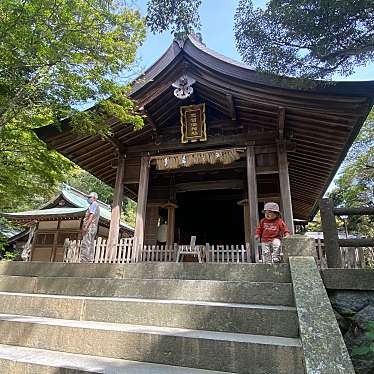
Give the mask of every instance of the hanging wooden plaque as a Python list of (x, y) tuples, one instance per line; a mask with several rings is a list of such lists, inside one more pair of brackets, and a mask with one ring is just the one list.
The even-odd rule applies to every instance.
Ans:
[(197, 104), (199, 105), (182, 106), (180, 107), (181, 123), (182, 143), (194, 142), (207, 140), (206, 125), (205, 108), (205, 104)]

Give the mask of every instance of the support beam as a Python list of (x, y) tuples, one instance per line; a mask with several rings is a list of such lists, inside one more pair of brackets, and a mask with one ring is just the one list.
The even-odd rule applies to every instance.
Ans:
[(146, 121), (152, 128), (153, 134), (152, 136), (154, 140), (154, 144), (156, 145), (160, 145), (160, 142), (158, 138), (158, 133), (156, 123), (153, 118), (149, 111), (146, 107), (143, 107), (139, 109), (144, 113), (146, 117)]
[(283, 107), (279, 108), (278, 121), (278, 132), (279, 140), (282, 142), (284, 142), (285, 138), (285, 108), (281, 108)]
[(245, 239), (245, 243), (250, 243), (251, 235), (250, 231), (249, 214), (249, 210), (248, 199), (245, 199), (238, 202), (238, 205), (243, 206), (244, 220), (244, 227)]
[(281, 202), (284, 220), (288, 227), (291, 234), (294, 234), (293, 215), (291, 196), (290, 187), (288, 167), (287, 153), (286, 148), (282, 142), (278, 146), (278, 161), (279, 175), (281, 198)]
[(162, 206), (164, 208), (168, 210), (167, 227), (167, 240), (166, 244), (169, 246), (173, 245), (174, 241), (175, 231), (175, 210), (177, 207), (177, 205), (171, 202), (168, 202), (168, 203)]
[(118, 242), (120, 222), (121, 210), (123, 201), (124, 179), (124, 173), (125, 159), (123, 155), (119, 153), (118, 157), (116, 177), (112, 207), (110, 225), (108, 239), (107, 243), (110, 250), (110, 258), (111, 260), (115, 253), (115, 247)]
[(120, 153), (123, 153), (124, 151), (124, 147), (122, 143), (116, 138), (112, 136), (106, 135), (104, 135), (104, 138), (108, 140), (108, 141), (114, 148), (114, 149)]
[(155, 123), (152, 117), (148, 111), (144, 108), (144, 112), (146, 116), (146, 120), (151, 126), (154, 133), (157, 133), (157, 128)]
[(231, 119), (234, 121), (236, 121), (237, 118), (235, 106), (233, 96), (230, 94), (226, 94), (226, 98), (227, 100), (230, 113)]
[[(192, 151), (201, 148), (201, 144), (199, 142), (184, 144), (186, 145), (181, 144), (179, 140), (167, 139), (164, 140), (162, 136), (160, 136), (161, 145), (156, 145), (152, 143), (126, 146), (126, 154), (138, 155), (141, 152), (149, 152), (155, 154), (159, 154), (166, 153), (170, 151), (175, 153), (180, 152)], [(262, 133), (254, 132), (248, 135), (247, 139), (241, 134), (222, 136), (211, 136), (203, 145), (207, 147), (216, 147), (218, 148), (223, 147), (227, 148), (227, 144), (235, 144), (236, 147), (246, 146), (247, 140), (254, 141), (258, 140), (264, 142), (274, 142), (275, 135), (277, 135), (275, 131), (268, 131), (270, 132)], [(260, 153), (274, 152), (275, 147), (271, 145), (261, 146), (261, 145), (255, 148)], [(132, 135), (131, 141), (137, 137)], [(144, 130), (139, 130), (138, 133)], [(153, 131), (150, 128), (149, 131)]]
[(140, 177), (139, 181), (138, 198), (137, 206), (136, 221), (134, 237), (135, 251), (133, 260), (138, 261), (140, 252), (139, 253), (139, 249), (143, 247), (144, 241), (144, 234), (145, 222), (146, 210), (148, 191), (149, 173), (150, 167), (150, 161), (149, 156), (143, 156), (141, 160)]
[(222, 189), (226, 190), (231, 189), (243, 189), (243, 179), (233, 179), (231, 180), (220, 180), (197, 182), (178, 183), (175, 187), (177, 193), (184, 192), (199, 191), (210, 190), (214, 189), (217, 190)]
[(255, 252), (256, 248), (255, 233), (256, 227), (258, 223), (258, 213), (257, 190), (256, 170), (255, 161), (255, 146), (248, 146), (246, 154), (247, 162), (247, 170), (248, 192), (249, 220), (250, 230), (250, 237), (251, 257), (251, 261), (255, 263)]
[(333, 212), (334, 207), (332, 199), (324, 198), (320, 200), (319, 205), (320, 210), (322, 227), (324, 238), (324, 243), (326, 254), (328, 268), (342, 268), (342, 261), (340, 249), (335, 216)]

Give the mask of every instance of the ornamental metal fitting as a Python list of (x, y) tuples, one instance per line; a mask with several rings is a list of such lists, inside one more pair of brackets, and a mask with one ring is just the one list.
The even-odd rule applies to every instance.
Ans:
[(174, 91), (174, 95), (179, 99), (185, 99), (192, 95), (193, 91), (192, 85), (196, 82), (195, 79), (192, 78), (187, 75), (183, 75), (176, 81), (171, 85), (176, 88)]

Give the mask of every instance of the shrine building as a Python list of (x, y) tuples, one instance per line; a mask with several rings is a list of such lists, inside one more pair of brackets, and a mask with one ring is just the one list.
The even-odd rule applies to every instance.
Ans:
[(226, 245), (247, 244), (249, 260), (254, 261), (254, 230), (261, 216), (264, 203), (268, 201), (279, 202), (284, 219), (293, 233), (295, 219), (308, 221), (316, 214), (319, 200), (326, 191), (366, 118), (374, 102), (374, 81), (362, 82), (314, 82), (309, 88), (297, 88), (297, 81), (291, 78), (271, 77), (252, 70), (247, 66), (220, 55), (209, 49), (195, 37), (191, 36), (183, 41), (175, 40), (163, 55), (133, 84), (130, 96), (136, 102), (138, 110), (144, 115), (145, 123), (142, 129), (134, 131), (133, 125), (122, 123), (114, 117), (110, 120), (111, 137), (76, 135), (65, 120), (60, 127), (50, 125), (36, 130), (37, 135), (51, 148), (55, 150), (115, 189), (108, 243), (118, 243), (120, 208), (124, 194), (138, 202), (134, 240), (137, 245), (156, 245), (160, 240), (160, 226), (166, 228), (161, 244), (190, 244), (191, 237), (196, 237), (197, 244)]
[[(28, 228), (12, 238), (11, 241), (17, 247), (23, 249), (23, 257), (31, 261), (62, 262), (64, 259), (64, 243), (65, 239), (75, 240), (79, 239), (84, 217), (89, 204), (87, 201), (88, 195), (68, 185), (64, 184), (58, 194), (50, 201), (36, 210), (8, 213), (1, 213), (4, 217), (22, 226), (28, 226)], [(111, 207), (98, 199), (98, 204), (100, 208), (100, 215), (98, 225), (98, 236), (105, 239), (108, 237), (111, 218)], [(132, 227), (120, 221), (119, 226), (119, 238), (133, 237), (134, 230)]]

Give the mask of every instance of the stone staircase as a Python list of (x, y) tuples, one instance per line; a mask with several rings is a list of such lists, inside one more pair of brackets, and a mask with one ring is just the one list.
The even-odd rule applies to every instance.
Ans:
[(298, 329), (298, 319), (294, 303), (290, 273), (288, 265), (237, 264), (149, 263), (115, 265), (107, 264), (30, 263), (0, 263), (0, 373), (35, 373), (39, 374), (74, 373), (101, 373), (152, 374), (160, 373), (191, 374), (199, 373), (304, 374), (303, 354)]

